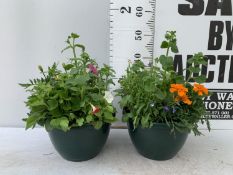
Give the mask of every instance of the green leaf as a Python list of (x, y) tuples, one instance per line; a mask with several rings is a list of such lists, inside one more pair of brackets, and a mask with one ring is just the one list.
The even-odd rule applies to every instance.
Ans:
[(75, 44), (75, 47), (81, 48), (83, 53), (85, 50), (85, 46), (80, 44)]
[(161, 48), (168, 48), (169, 45), (167, 41), (163, 41), (161, 45)]
[(50, 115), (52, 115), (52, 117), (56, 118), (61, 117), (62, 111), (59, 110), (59, 108), (57, 108), (51, 111), (49, 111)]
[(165, 95), (164, 94), (161, 90), (157, 88), (155, 92), (156, 97), (161, 100), (164, 100), (165, 99)]
[(131, 97), (132, 96), (128, 95), (123, 97), (122, 98), (120, 102), (120, 106), (123, 107), (127, 106), (128, 102), (130, 102), (131, 98)]
[(67, 118), (64, 118), (64, 119), (60, 121), (60, 125), (62, 130), (66, 132), (67, 131), (69, 130), (69, 122)]
[(93, 121), (94, 119), (92, 115), (88, 115), (86, 118), (87, 123), (89, 123)]
[(136, 113), (138, 115), (140, 115), (141, 110), (145, 107), (145, 104), (141, 104), (137, 110)]
[(31, 106), (30, 107), (45, 106), (46, 106), (46, 105), (42, 99), (38, 99), (37, 97), (34, 98), (33, 96), (31, 99), (30, 97), (27, 103), (27, 105)]
[(138, 124), (139, 124), (139, 120), (138, 116), (135, 116), (133, 121), (134, 129), (137, 128)]
[(62, 53), (67, 50), (73, 47), (70, 46), (68, 46), (62, 50), (61, 53)]
[(69, 130), (69, 120), (65, 117), (60, 117), (62, 118), (53, 119), (50, 121), (50, 125), (54, 128), (60, 129), (66, 132), (67, 131)]
[(178, 53), (179, 51), (177, 46), (176, 43), (171, 43), (171, 51), (174, 53)]
[(202, 75), (198, 77), (194, 77), (194, 80), (198, 83), (200, 84), (205, 83), (206, 79), (207, 79), (206, 76)]
[(81, 90), (79, 87), (75, 87), (73, 86), (68, 88), (73, 91), (78, 92)]
[(176, 75), (175, 78), (176, 83), (181, 84), (183, 84), (185, 82), (184, 77), (183, 75)]
[(72, 111), (77, 111), (81, 109), (79, 108), (81, 108), (79, 103), (73, 103), (71, 106)]
[(127, 113), (123, 115), (122, 120), (124, 122), (128, 122), (131, 117), (132, 119), (132, 113)]
[(76, 124), (77, 122), (78, 126), (83, 126), (85, 120), (83, 119), (85, 118), (78, 118), (80, 119), (76, 119)]
[(60, 122), (61, 118), (57, 118), (59, 119), (53, 119), (50, 121), (50, 125), (54, 128), (59, 128), (60, 126)]
[(38, 120), (38, 117), (36, 116), (29, 116), (26, 120), (26, 130), (30, 128), (34, 128)]
[(66, 84), (69, 85), (70, 84), (74, 86), (80, 85), (81, 86), (86, 85), (87, 81), (91, 78), (90, 77), (89, 75), (81, 75), (76, 78), (70, 79), (66, 81)]
[(66, 104), (64, 104), (61, 106), (64, 111), (70, 111), (72, 109), (72, 105), (71, 107), (70, 103)]
[(51, 111), (57, 108), (58, 106), (58, 102), (55, 100), (48, 100), (47, 104), (48, 102), (48, 109)]
[(97, 129), (98, 129), (102, 128), (103, 122), (101, 121), (96, 121), (94, 124), (94, 128)]
[(79, 35), (75, 33), (71, 33), (71, 37), (75, 39), (81, 37)]
[(114, 117), (112, 113), (108, 112), (104, 112), (104, 122), (107, 123), (111, 123), (116, 121), (118, 120)]
[(106, 108), (107, 111), (111, 113), (115, 112), (114, 111), (114, 108), (112, 106), (108, 105)]
[(188, 70), (193, 73), (198, 73), (202, 70), (198, 67), (189, 67)]
[(155, 88), (155, 85), (150, 82), (147, 82), (145, 85), (145, 91), (148, 92), (153, 92)]
[(80, 107), (84, 107), (85, 105), (85, 101), (81, 101), (80, 103)]
[(71, 120), (76, 119), (76, 115), (72, 113), (71, 112), (69, 116)]
[(39, 65), (38, 68), (40, 71), (41, 72), (43, 72), (43, 69), (41, 65)]
[(66, 71), (69, 70), (75, 66), (71, 64), (65, 64), (63, 63), (62, 65), (65, 71), (66, 69)]
[(77, 68), (72, 68), (70, 72), (71, 75), (75, 75), (79, 73), (79, 69)]
[(164, 55), (161, 55), (159, 58), (159, 60), (164, 70), (168, 71), (169, 70), (173, 70), (173, 58), (172, 57), (168, 57)]
[(41, 125), (40, 121), (41, 119), (45, 119), (47, 112), (42, 113), (40, 112), (31, 112), (31, 114), (23, 121), (26, 121), (26, 129), (33, 128), (34, 128), (36, 124), (38, 124), (42, 126), (43, 126), (43, 122)]
[(194, 58), (193, 57), (189, 59), (188, 58), (187, 63), (191, 64), (190, 65), (194, 63)]
[(198, 62), (202, 65), (207, 65), (209, 63), (207, 61), (203, 59), (204, 60), (202, 60)]
[(203, 53), (199, 52), (201, 53), (194, 54), (193, 57), (188, 60), (189, 65), (190, 64), (194, 64), (193, 63), (196, 65), (201, 65), (199, 64), (206, 65), (207, 65), (208, 62), (206, 61), (204, 56)]
[(150, 124), (149, 121), (150, 116), (148, 115), (146, 116), (142, 116), (141, 123), (143, 128), (148, 128)]
[(94, 101), (98, 102), (103, 100), (103, 96), (101, 94), (93, 93), (89, 95), (91, 96), (91, 97), (93, 101)]
[(18, 84), (22, 87), (27, 88), (31, 86), (31, 84)]
[(104, 118), (108, 120), (114, 120), (115, 117), (112, 116), (114, 115), (110, 112), (104, 112)]

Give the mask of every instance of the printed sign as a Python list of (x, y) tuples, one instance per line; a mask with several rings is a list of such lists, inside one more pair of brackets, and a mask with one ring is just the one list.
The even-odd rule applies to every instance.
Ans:
[(177, 31), (179, 54), (174, 55), (174, 64), (176, 71), (177, 71), (187, 77), (186, 71), (183, 74), (183, 69), (187, 68), (187, 60), (192, 57), (193, 53), (202, 52), (206, 55), (206, 60), (208, 61), (208, 65), (201, 68), (201, 73), (207, 77), (207, 80), (205, 84), (213, 93), (213, 95), (205, 100), (205, 105), (211, 119), (226, 120), (233, 119), (233, 42), (233, 21), (232, 0), (156, 0), (155, 37), (155, 55), (163, 54), (160, 48), (160, 44), (164, 37), (165, 32), (168, 30), (173, 30)]

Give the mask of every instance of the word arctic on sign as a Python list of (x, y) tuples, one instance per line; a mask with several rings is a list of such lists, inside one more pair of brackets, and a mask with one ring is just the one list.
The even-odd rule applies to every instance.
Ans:
[[(216, 78), (218, 84), (219, 83), (224, 83), (225, 77), (225, 76), (229, 77), (228, 79), (228, 83), (233, 83), (233, 74), (233, 55), (205, 55), (206, 61), (208, 61), (208, 64), (205, 66), (203, 66), (199, 69), (201, 69), (201, 74), (206, 76), (207, 79), (206, 82), (209, 83), (213, 82)], [(187, 56), (179, 55), (175, 55), (174, 60), (174, 69), (181, 75), (183, 74), (183, 70), (186, 66), (187, 69), (190, 65), (188, 64), (184, 66), (184, 61), (183, 57), (186, 57), (186, 63), (188, 59), (192, 58), (192, 55), (185, 55)], [(215, 70), (208, 70), (208, 66), (209, 68), (211, 66), (219, 66), (219, 68)], [(190, 77), (189, 76), (189, 72), (187, 70), (186, 74), (186, 78)], [(228, 68), (230, 69), (226, 70), (226, 66), (227, 64), (231, 66)], [(193, 78), (194, 77), (197, 75), (193, 74)]]

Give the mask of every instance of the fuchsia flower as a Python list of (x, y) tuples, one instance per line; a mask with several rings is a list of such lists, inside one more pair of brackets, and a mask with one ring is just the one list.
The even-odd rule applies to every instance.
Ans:
[(92, 107), (92, 114), (96, 114), (96, 113), (100, 112), (100, 108), (93, 105), (91, 105)]
[(95, 75), (98, 75), (98, 71), (96, 67), (92, 64), (89, 64), (88, 67), (89, 71)]

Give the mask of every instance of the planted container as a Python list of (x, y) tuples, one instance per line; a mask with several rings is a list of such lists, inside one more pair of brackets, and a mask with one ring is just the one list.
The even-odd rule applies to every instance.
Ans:
[[(86, 51), (84, 46), (75, 42), (79, 37), (77, 34), (73, 33), (66, 39), (67, 47), (62, 51), (71, 50), (73, 54), (67, 63), (62, 63), (62, 69), (60, 70), (57, 63), (55, 63), (45, 71), (40, 65), (39, 68), (41, 75), (41, 77), (31, 80), (26, 84), (21, 84), (30, 94), (26, 102), (26, 104), (30, 111), (24, 120), (26, 123), (26, 129), (30, 128), (34, 128), (37, 124), (46, 128), (53, 144), (56, 149), (65, 159), (73, 161), (80, 161), (87, 160), (94, 157), (100, 152), (106, 141), (109, 131), (109, 125), (116, 121), (115, 114), (115, 109), (112, 105), (113, 96), (111, 94), (108, 90), (108, 85), (113, 83), (112, 79), (114, 75), (114, 71), (109, 66), (105, 65), (100, 69), (94, 59), (91, 59)], [(80, 55), (78, 57), (76, 51), (77, 47), (81, 49)]]
[(126, 73), (119, 81), (120, 85), (120, 89), (116, 90), (117, 94), (122, 97), (120, 103), (121, 106), (124, 110), (123, 121), (128, 122), (130, 136), (132, 141), (139, 153), (148, 158), (158, 160), (166, 160), (175, 156), (182, 147), (186, 140), (188, 134), (192, 131), (196, 135), (202, 135), (198, 128), (200, 122), (207, 124), (208, 129), (210, 129), (209, 121), (206, 115), (206, 111), (203, 99), (210, 95), (209, 90), (200, 83), (205, 83), (206, 77), (200, 74), (201, 70), (201, 66), (206, 66), (205, 56), (201, 53), (194, 54), (193, 57), (188, 60), (189, 67), (185, 69), (183, 75), (174, 71), (175, 69), (173, 61), (173, 57), (169, 55), (170, 50), (174, 54), (178, 53), (177, 40), (175, 31), (168, 31), (165, 36), (165, 40), (161, 43), (161, 48), (166, 50), (165, 54), (154, 59), (150, 67), (147, 67), (140, 59), (133, 62), (129, 61), (129, 65), (126, 71)]

